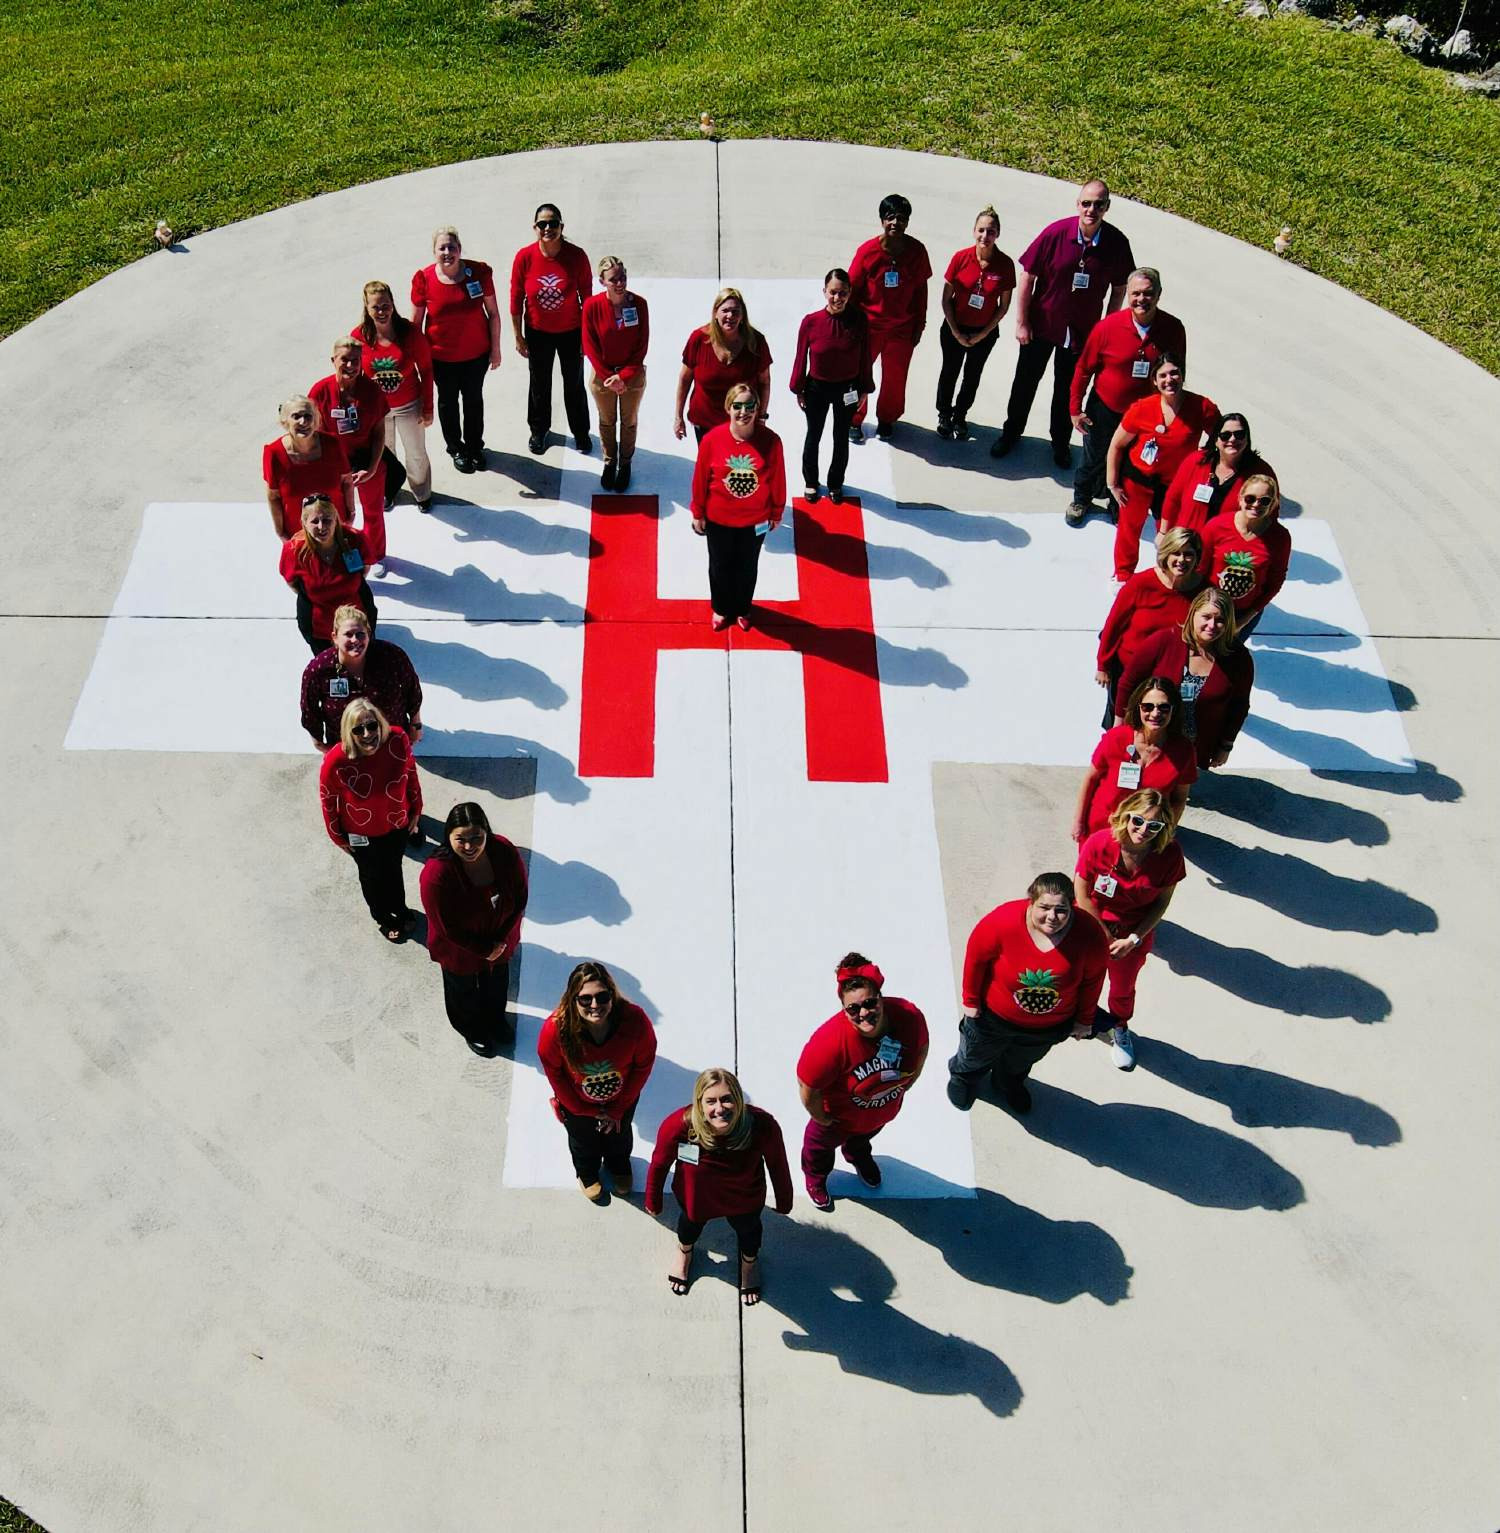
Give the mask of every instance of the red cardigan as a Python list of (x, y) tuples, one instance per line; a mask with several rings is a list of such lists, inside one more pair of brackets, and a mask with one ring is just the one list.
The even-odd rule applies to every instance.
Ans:
[(374, 838), (414, 824), (423, 807), (420, 783), (408, 736), (400, 727), (392, 727), (384, 745), (372, 755), (349, 759), (340, 742), (323, 756), (319, 777), (320, 795), (325, 826), (335, 844), (348, 850), (351, 833)]
[(673, 1193), (687, 1218), (699, 1224), (717, 1216), (754, 1213), (766, 1205), (766, 1172), (770, 1177), (777, 1212), (787, 1214), (793, 1205), (793, 1192), (782, 1134), (775, 1118), (760, 1108), (748, 1106), (754, 1125), (750, 1142), (743, 1150), (728, 1152), (701, 1147), (696, 1165), (680, 1158), (680, 1151), (688, 1142), (688, 1106), (672, 1111), (662, 1122), (648, 1170), (643, 1206), (653, 1215), (661, 1213), (666, 1175), (675, 1162)]
[(617, 1122), (635, 1106), (651, 1072), (657, 1052), (656, 1034), (641, 1007), (622, 1000), (612, 1010), (613, 1029), (603, 1044), (594, 1045), (585, 1028), (580, 1035), (580, 1064), (569, 1062), (562, 1048), (555, 1013), (544, 1022), (538, 1041), (538, 1055), (557, 1102), (567, 1113), (593, 1118), (608, 1117)]
[(1272, 467), (1256, 454), (1251, 455), (1247, 465), (1229, 479), (1221, 482), (1216, 479), (1214, 467), (1203, 462), (1201, 454), (1189, 456), (1178, 469), (1170, 484), (1158, 517), (1159, 530), (1180, 526), (1199, 532), (1223, 510), (1233, 510), (1238, 504), (1239, 491), (1245, 479), (1255, 473), (1277, 477)]
[[(631, 382), (643, 371), (649, 343), (649, 313), (646, 301), (634, 292), (628, 292), (618, 314), (614, 309), (608, 292), (595, 294), (585, 302), (582, 312), (582, 348), (600, 381), (617, 374), (624, 382)], [(622, 318), (633, 313), (635, 320), (633, 324), (624, 323)]]
[[(1198, 766), (1203, 769), (1222, 748), (1232, 745), (1248, 713), (1254, 674), (1254, 659), (1244, 646), (1237, 646), (1215, 664), (1198, 695), (1194, 707), (1194, 745)], [(1155, 675), (1178, 680), (1187, 668), (1188, 650), (1179, 629), (1165, 629), (1142, 644), (1124, 670), (1116, 694), (1116, 711), (1121, 713), (1131, 691), (1145, 678)]]
[[(492, 832), (487, 845), (495, 882), (482, 887), (472, 883), (455, 853), (441, 851), (426, 862), (420, 877), (420, 893), (428, 921), (428, 947), (430, 958), (451, 973), (471, 976), (510, 959), (518, 946), (521, 924), (528, 897), (528, 882), (524, 864), (514, 844)], [(489, 960), (489, 952), (502, 940), (507, 946), (499, 959)]]
[[(1073, 377), (1070, 392), (1070, 412), (1075, 415), (1083, 411), (1085, 393), (1091, 380), (1103, 404), (1122, 415), (1131, 403), (1155, 391), (1148, 371), (1164, 351), (1172, 351), (1186, 362), (1186, 335), (1178, 318), (1158, 309), (1144, 341), (1138, 334), (1132, 312), (1127, 308), (1110, 313), (1093, 328), (1083, 346)], [(1136, 377), (1135, 363), (1145, 361), (1146, 370)]]
[(1126, 667), (1140, 646), (1164, 628), (1181, 628), (1193, 595), (1177, 592), (1162, 584), (1155, 565), (1134, 574), (1120, 586), (1100, 634), (1096, 668), (1105, 671), (1112, 660)]

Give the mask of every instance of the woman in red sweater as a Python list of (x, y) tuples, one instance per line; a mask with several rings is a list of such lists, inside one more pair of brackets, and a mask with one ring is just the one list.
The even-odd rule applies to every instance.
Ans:
[(1155, 674), (1140, 682), (1130, 693), (1122, 711), (1124, 723), (1104, 732), (1080, 787), (1072, 833), (1074, 841), (1081, 844), (1088, 835), (1104, 827), (1120, 801), (1138, 788), (1152, 787), (1166, 795), (1176, 821), (1185, 807), (1190, 785), (1197, 779), (1198, 769), (1193, 744), (1182, 735), (1182, 710), (1176, 680)]
[(1129, 1025), (1134, 1015), (1137, 977), (1154, 943), (1154, 932), (1186, 871), (1183, 855), (1173, 839), (1175, 829), (1171, 812), (1161, 793), (1145, 788), (1132, 794), (1116, 807), (1107, 826), (1094, 833), (1081, 845), (1074, 877), (1075, 906), (1102, 922), (1108, 941), (1108, 1023), (1112, 1062), (1121, 1070), (1134, 1067), (1136, 1039)]
[(263, 448), (263, 469), (268, 505), (276, 534), (284, 542), (299, 531), (301, 509), (308, 496), (324, 496), (338, 508), (341, 519), (351, 527), (355, 520), (355, 494), (346, 452), (335, 434), (325, 431), (318, 407), (304, 394), (292, 395), (278, 407), (283, 434)]
[(732, 621), (748, 632), (761, 548), (768, 532), (780, 524), (787, 500), (782, 442), (760, 419), (760, 398), (747, 383), (730, 388), (723, 403), (730, 423), (710, 430), (700, 443), (692, 488), (690, 507), (694, 532), (708, 540), (712, 627), (720, 632)]
[(487, 373), (501, 364), (500, 319), (492, 269), (484, 262), (464, 259), (458, 230), (443, 225), (433, 235), (434, 263), (414, 274), (411, 287), (412, 323), (430, 344), (437, 397), (437, 411), (447, 451), (460, 473), (472, 473), (484, 466), (484, 417), (483, 386)]
[(1107, 942), (1096, 918), (1075, 908), (1073, 882), (1062, 872), (1047, 872), (1034, 878), (1024, 899), (1002, 904), (980, 920), (969, 937), (964, 962), (958, 1051), (949, 1061), (948, 1097), (955, 1107), (968, 1112), (985, 1073), (1011, 1110), (1020, 1115), (1030, 1110), (1032, 1100), (1025, 1082), (1035, 1064), (1065, 1037), (1090, 1037), (1106, 970)]
[(1119, 507), (1114, 554), (1115, 579), (1124, 582), (1137, 570), (1141, 533), (1148, 515), (1156, 514), (1180, 465), (1198, 451), (1203, 435), (1215, 425), (1220, 412), (1212, 400), (1184, 389), (1185, 366), (1177, 355), (1166, 350), (1152, 364), (1150, 376), (1154, 392), (1128, 406), (1109, 445), (1106, 469), (1106, 486)]
[(1196, 594), (1179, 629), (1164, 629), (1142, 645), (1121, 677), (1119, 696), (1126, 699), (1149, 675), (1179, 677), (1183, 734), (1193, 745), (1199, 771), (1224, 765), (1247, 715), (1254, 677), (1254, 661), (1248, 650), (1236, 643), (1237, 631), (1232, 604), (1220, 589), (1210, 586)]
[(1280, 497), (1277, 482), (1267, 474), (1253, 474), (1243, 481), (1236, 510), (1219, 515), (1203, 530), (1204, 566), (1207, 578), (1234, 602), (1238, 637), (1241, 642), (1255, 629), (1267, 605), (1276, 598), (1286, 579), (1291, 553), (1291, 537), (1279, 520)]
[(401, 444), (404, 466), (387, 441), (385, 460), (387, 475), (384, 503), (388, 510), (405, 481), (420, 512), (429, 512), (431, 505), (431, 468), (426, 446), (426, 433), (434, 418), (433, 362), (430, 346), (418, 329), (397, 311), (391, 288), (382, 281), (366, 282), (363, 292), (364, 314), (351, 334), (362, 341), (362, 371), (380, 388), (388, 410), (388, 419)]
[(365, 611), (373, 628), (378, 611), (364, 575), (373, 554), (365, 532), (343, 526), (327, 496), (310, 495), (301, 508), (302, 530), (281, 545), (279, 565), (281, 575), (297, 594), (296, 623), (315, 656), (331, 645), (334, 612), (343, 605), (356, 604)]
[(832, 502), (841, 504), (849, 450), (849, 430), (857, 405), (873, 388), (869, 331), (863, 312), (849, 304), (852, 290), (848, 271), (834, 267), (824, 278), (825, 308), (806, 315), (800, 324), (790, 384), (807, 419), (802, 460), (805, 499), (816, 502), (819, 491), (819, 449), (830, 410), (833, 418), (833, 444), (827, 482)]
[(582, 310), (582, 348), (594, 371), (589, 386), (597, 407), (604, 462), (601, 487), (621, 493), (628, 488), (637, 435), (638, 414), (646, 382), (645, 361), (649, 343), (649, 312), (645, 299), (628, 289), (628, 271), (619, 256), (609, 255), (599, 261), (598, 270), (604, 291), (589, 297)]
[(746, 1104), (738, 1079), (728, 1070), (710, 1067), (696, 1078), (692, 1103), (668, 1114), (662, 1122), (648, 1172), (644, 1201), (647, 1213), (660, 1215), (666, 1178), (675, 1164), (673, 1192), (681, 1211), (677, 1225), (677, 1253), (668, 1277), (672, 1292), (680, 1297), (688, 1292), (693, 1249), (707, 1221), (725, 1216), (739, 1238), (739, 1289), (746, 1307), (760, 1302), (758, 1255), (762, 1241), (762, 1213), (766, 1200), (766, 1178), (769, 1173), (777, 1213), (790, 1213), (793, 1193), (781, 1130), (771, 1114)]
[[(985, 207), (975, 218), (973, 243), (955, 253), (946, 270), (941, 299), (944, 323), (940, 331), (942, 361), (937, 390), (937, 435), (965, 442), (970, 436), (966, 416), (975, 399), (985, 365), (998, 337), (998, 327), (1009, 307), (1016, 284), (1015, 266), (1010, 257), (999, 250), (1000, 219), (994, 207)], [(955, 403), (954, 392), (961, 373), (963, 380)]]
[(545, 202), (535, 210), (533, 226), (537, 239), (517, 252), (511, 270), (510, 309), (516, 350), (529, 364), (528, 413), (529, 447), (533, 454), (544, 453), (552, 419), (552, 378), (554, 357), (561, 372), (565, 412), (577, 451), (588, 454), (592, 446), (582, 362), (582, 309), (593, 288), (593, 274), (585, 251), (564, 238), (562, 216), (557, 206)]
[(384, 573), (383, 560), (386, 548), (385, 511), (386, 474), (384, 462), (387, 406), (380, 388), (362, 372), (363, 344), (357, 338), (340, 336), (334, 343), (331, 355), (332, 373), (312, 385), (308, 395), (339, 439), (348, 457), (352, 481), (362, 510), (362, 524), (371, 548), (370, 576), (378, 577)]
[(1274, 470), (1253, 448), (1250, 428), (1245, 415), (1233, 411), (1220, 417), (1201, 453), (1187, 457), (1174, 475), (1158, 514), (1158, 538), (1169, 527), (1186, 527), (1200, 531), (1223, 510), (1238, 504), (1240, 486), (1248, 475), (1255, 473), (1274, 475)]
[(684, 409), (700, 445), (709, 430), (728, 421), (723, 402), (728, 390), (740, 383), (751, 384), (756, 397), (764, 403), (769, 400), (771, 353), (766, 338), (751, 326), (744, 298), (737, 289), (724, 288), (715, 296), (709, 323), (691, 333), (684, 347), (675, 400), (674, 435), (680, 440), (686, 436)]
[(863, 955), (852, 951), (839, 960), (835, 973), (840, 1009), (814, 1031), (801, 1053), (797, 1068), (799, 1094), (809, 1114), (800, 1158), (809, 1197), (818, 1209), (830, 1212), (834, 1205), (826, 1184), (838, 1148), (866, 1186), (879, 1187), (883, 1178), (873, 1156), (871, 1139), (900, 1112), (904, 1097), (920, 1077), (928, 1049), (928, 1030), (922, 1013), (908, 1001), (883, 995), (884, 973)]
[(1101, 726), (1107, 728), (1117, 720), (1115, 692), (1122, 672), (1129, 667), (1142, 645), (1162, 630), (1175, 628), (1182, 623), (1193, 595), (1202, 585), (1201, 540), (1195, 532), (1175, 527), (1159, 539), (1154, 567), (1137, 573), (1120, 586), (1100, 635), (1095, 682), (1106, 689), (1105, 711)]
[(378, 708), (367, 699), (357, 699), (344, 710), (338, 743), (324, 756), (318, 776), (324, 824), (333, 842), (354, 859), (369, 912), (387, 942), (399, 942), (416, 920), (405, 899), (402, 859), (413, 826), (418, 824), (422, 806), (421, 788), (408, 737), (402, 729), (392, 727)]
[(542, 1026), (537, 1053), (554, 1094), (552, 1106), (565, 1129), (573, 1166), (583, 1193), (592, 1203), (604, 1200), (600, 1164), (610, 1173), (614, 1195), (626, 1198), (632, 1189), (633, 1113), (654, 1064), (657, 1043), (649, 1020), (641, 1007), (624, 1000), (606, 966), (588, 960), (574, 967), (558, 1005)]
[(423, 867), (419, 890), (428, 920), (428, 956), (441, 967), (446, 1011), (451, 1024), (475, 1053), (488, 1058), (515, 1032), (507, 1020), (510, 961), (518, 947), (521, 924), (529, 893), (525, 866), (514, 844), (492, 832), (482, 806), (468, 802), (456, 804), (446, 817), (442, 847)]

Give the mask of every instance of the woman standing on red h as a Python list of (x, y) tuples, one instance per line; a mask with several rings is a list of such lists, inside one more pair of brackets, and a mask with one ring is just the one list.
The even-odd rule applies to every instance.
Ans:
[[(1015, 263), (997, 247), (1001, 221), (994, 207), (986, 207), (975, 218), (973, 244), (953, 254), (945, 274), (942, 296), (944, 323), (940, 331), (942, 362), (937, 391), (937, 432), (940, 437), (963, 441), (971, 438), (966, 417), (975, 399), (984, 368), (996, 342), (999, 325), (1009, 307), (1016, 284)], [(955, 403), (953, 394), (961, 373), (963, 380)]]
[[(859, 246), (849, 267), (854, 295), (870, 326), (872, 356), (880, 361), (882, 376), (876, 403), (877, 436), (888, 440), (905, 409), (906, 384), (912, 355), (927, 323), (928, 284), (933, 273), (925, 246), (906, 233), (912, 210), (909, 199), (893, 193), (882, 199), (878, 209), (883, 232)], [(860, 440), (868, 402), (862, 399), (850, 429), (851, 440)]]
[(387, 405), (380, 388), (362, 372), (363, 345), (357, 338), (339, 337), (334, 343), (331, 354), (332, 373), (311, 386), (309, 396), (340, 441), (348, 458), (351, 476), (362, 510), (362, 526), (371, 547), (369, 575), (374, 579), (384, 574), (383, 559), (386, 551), (385, 506), (386, 467), (384, 463)]
[(510, 308), (516, 351), (529, 362), (528, 404), (529, 448), (533, 454), (544, 453), (552, 419), (552, 378), (554, 358), (561, 373), (565, 414), (578, 452), (591, 451), (588, 405), (583, 376), (582, 309), (593, 290), (593, 274), (586, 252), (564, 238), (562, 215), (554, 204), (541, 204), (534, 214), (535, 241), (519, 250), (513, 260), (510, 288)]
[(871, 1138), (900, 1112), (904, 1097), (921, 1075), (928, 1048), (928, 1030), (922, 1013), (908, 1001), (883, 995), (884, 976), (878, 967), (856, 951), (841, 958), (835, 970), (840, 1010), (815, 1030), (802, 1051), (797, 1068), (798, 1088), (810, 1118), (805, 1131), (801, 1159), (808, 1194), (815, 1207), (828, 1212), (835, 1206), (826, 1184), (838, 1148), (866, 1186), (878, 1187), (883, 1179), (872, 1153)]
[(826, 274), (824, 281), (825, 308), (805, 316), (800, 325), (790, 385), (807, 420), (802, 460), (805, 499), (817, 501), (819, 482), (818, 453), (830, 409), (833, 416), (833, 444), (827, 482), (832, 502), (841, 504), (849, 450), (849, 428), (858, 404), (873, 388), (868, 327), (861, 310), (850, 305), (851, 289), (849, 273), (837, 267)]

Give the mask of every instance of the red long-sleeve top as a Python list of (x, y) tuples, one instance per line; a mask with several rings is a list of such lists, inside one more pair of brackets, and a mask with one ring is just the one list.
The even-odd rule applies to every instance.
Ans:
[(562, 1049), (556, 1013), (544, 1022), (538, 1041), (538, 1055), (557, 1102), (569, 1114), (591, 1117), (609, 1117), (617, 1123), (635, 1106), (651, 1072), (657, 1052), (656, 1036), (647, 1016), (639, 1006), (622, 1000), (611, 1009), (612, 1031), (602, 1044), (595, 1044), (585, 1027), (580, 1029), (578, 1062), (570, 1061)]
[(313, 494), (325, 495), (331, 500), (341, 521), (348, 517), (342, 481), (350, 472), (348, 457), (343, 445), (332, 431), (319, 431), (316, 436), (320, 446), (320, 458), (310, 462), (292, 462), (281, 436), (264, 446), (263, 453), (263, 476), (268, 486), (277, 492), (281, 500), (288, 536), (294, 535), (300, 529), (301, 506), (305, 496)]
[(347, 401), (341, 397), (337, 376), (328, 375), (311, 386), (307, 395), (318, 407), (328, 430), (338, 438), (351, 459), (368, 446), (375, 429), (388, 413), (389, 406), (381, 389), (362, 373), (355, 380)]
[(637, 378), (644, 368), (649, 341), (649, 313), (646, 301), (634, 292), (628, 292), (619, 310), (615, 309), (607, 291), (589, 297), (582, 308), (582, 345), (584, 353), (600, 380), (616, 375), (628, 383)]
[(1091, 381), (1104, 404), (1121, 415), (1136, 401), (1154, 392), (1149, 370), (1164, 351), (1170, 351), (1186, 363), (1186, 334), (1178, 318), (1158, 308), (1145, 337), (1140, 336), (1132, 311), (1126, 308), (1107, 315), (1089, 332), (1074, 372), (1070, 390), (1070, 410), (1075, 416), (1083, 411), (1085, 394)]
[(790, 382), (791, 391), (800, 394), (808, 377), (824, 383), (850, 383), (858, 392), (867, 394), (873, 391), (873, 381), (869, 327), (861, 311), (847, 309), (841, 315), (833, 315), (826, 308), (804, 316), (800, 324)]
[(727, 422), (724, 400), (729, 390), (740, 383), (748, 383), (761, 394), (763, 408), (767, 405), (760, 384), (761, 376), (769, 375), (773, 358), (765, 336), (757, 332), (755, 350), (746, 343), (736, 356), (725, 362), (720, 359), (705, 328), (701, 327), (691, 333), (684, 346), (682, 361), (693, 379), (686, 409), (687, 420), (695, 426), (707, 429)]
[(666, 1176), (675, 1163), (673, 1193), (684, 1214), (698, 1224), (723, 1215), (752, 1213), (766, 1206), (766, 1174), (770, 1177), (777, 1212), (788, 1213), (793, 1205), (793, 1193), (782, 1133), (774, 1116), (757, 1107), (746, 1106), (755, 1123), (749, 1143), (742, 1151), (722, 1151), (699, 1145), (696, 1164), (680, 1158), (681, 1148), (689, 1143), (689, 1107), (673, 1110), (662, 1122), (648, 1170), (643, 1206), (653, 1215), (661, 1212)]
[(366, 339), (362, 327), (356, 326), (350, 334), (362, 343), (362, 370), (381, 391), (389, 410), (395, 410), (420, 400), (422, 414), (431, 415), (433, 408), (432, 352), (427, 339), (409, 323), (403, 336), (391, 342)]
[(470, 360), (490, 353), (491, 338), (488, 313), (496, 312), (497, 301), (492, 270), (485, 262), (464, 260), (457, 280), (451, 283), (443, 281), (434, 263), (413, 275), (410, 298), (413, 306), (425, 308), (425, 333), (434, 359), (454, 362)]
[(520, 249), (513, 260), (510, 287), (510, 311), (513, 317), (525, 313), (525, 323), (532, 329), (554, 334), (579, 330), (584, 302), (593, 291), (593, 272), (587, 255), (581, 248), (564, 239), (555, 258), (547, 256), (535, 242)]
[(1155, 565), (1134, 574), (1120, 586), (1100, 634), (1096, 669), (1105, 670), (1113, 660), (1125, 668), (1143, 642), (1165, 628), (1180, 629), (1194, 593), (1180, 593), (1163, 584)]
[(921, 337), (927, 318), (928, 284), (933, 274), (927, 250), (921, 242), (908, 236), (899, 257), (893, 257), (882, 248), (880, 237), (870, 238), (857, 249), (849, 268), (853, 295), (868, 318), (872, 336), (900, 338), (914, 343)]
[(970, 245), (959, 250), (950, 258), (944, 281), (953, 287), (953, 306), (959, 327), (965, 330), (979, 330), (991, 324), (999, 305), (1016, 287), (1015, 266), (1010, 257), (997, 249), (993, 253), (989, 267), (981, 266), (974, 246)]
[[(1248, 714), (1254, 675), (1254, 659), (1244, 646), (1236, 646), (1216, 662), (1197, 695), (1191, 710), (1192, 741), (1198, 767), (1203, 770), (1224, 746), (1232, 745)], [(1178, 626), (1156, 633), (1140, 646), (1124, 670), (1116, 694), (1116, 711), (1121, 713), (1131, 691), (1143, 680), (1153, 675), (1179, 681), (1187, 669), (1189, 653)], [(1184, 727), (1190, 718), (1185, 706)]]
[(1021, 1027), (1050, 1030), (1064, 1021), (1092, 1020), (1105, 976), (1109, 944), (1096, 918), (1076, 907), (1067, 931), (1055, 948), (1039, 946), (1025, 920), (1029, 902), (1023, 898), (1000, 905), (978, 922), (967, 943), (962, 982), (963, 1006), (980, 1007)]
[[(1291, 552), (1291, 537), (1278, 518), (1274, 518), (1257, 538), (1245, 538), (1239, 532), (1233, 511), (1227, 510), (1211, 521), (1203, 531), (1203, 568), (1208, 581), (1220, 586), (1233, 601), (1238, 619), (1247, 619), (1260, 611), (1276, 597), (1286, 580)], [(1249, 573), (1248, 590), (1243, 575), (1231, 573), (1236, 567)], [(1228, 558), (1231, 553), (1242, 557), (1232, 561)]]
[(1154, 484), (1169, 484), (1184, 460), (1198, 455), (1204, 432), (1212, 429), (1220, 413), (1212, 399), (1185, 390), (1181, 391), (1175, 417), (1170, 425), (1165, 422), (1161, 394), (1153, 389), (1150, 394), (1136, 401), (1124, 412), (1121, 428), (1136, 435), (1127, 455), (1133, 471), (1141, 479)]
[(1201, 455), (1189, 455), (1173, 476), (1158, 516), (1159, 531), (1179, 526), (1201, 532), (1208, 522), (1225, 510), (1232, 510), (1238, 505), (1239, 491), (1245, 479), (1258, 473), (1276, 477), (1273, 468), (1256, 454), (1251, 453), (1236, 472), (1223, 482), (1217, 479), (1215, 466), (1203, 462)]
[(286, 582), (295, 589), (300, 586), (312, 606), (311, 625), (314, 636), (331, 643), (332, 618), (339, 605), (358, 604), (359, 591), (372, 560), (371, 546), (363, 529), (346, 529), (343, 535), (350, 546), (344, 554), (335, 554), (331, 562), (324, 560), (309, 544), (304, 532), (300, 530), (280, 546), (279, 570)]
[(801, 1084), (821, 1094), (823, 1109), (832, 1119), (855, 1133), (870, 1134), (892, 1120), (900, 1111), (905, 1093), (928, 1052), (928, 1029), (922, 1012), (910, 1002), (894, 996), (882, 1000), (888, 1031), (878, 1040), (861, 1033), (841, 1008), (813, 1032), (800, 1055), (796, 1073)]
[(768, 520), (778, 526), (786, 506), (786, 477), (781, 439), (760, 421), (747, 442), (736, 439), (729, 423), (712, 429), (700, 443), (692, 486), (691, 507), (692, 517), (734, 527), (749, 527)]
[(352, 833), (372, 839), (409, 826), (421, 815), (422, 797), (417, 769), (408, 736), (399, 727), (392, 727), (385, 742), (374, 753), (348, 758), (340, 742), (324, 755), (319, 774), (320, 797), (325, 826), (335, 844), (347, 850)]
[[(518, 947), (521, 925), (528, 898), (528, 881), (524, 864), (514, 844), (492, 832), (486, 846), (494, 876), (484, 885), (473, 883), (456, 853), (441, 851), (427, 861), (420, 877), (420, 893), (428, 921), (428, 948), (430, 958), (452, 974), (467, 975), (479, 973), (498, 963), (508, 961)], [(502, 941), (507, 945), (499, 958), (491, 960), (489, 953)]]

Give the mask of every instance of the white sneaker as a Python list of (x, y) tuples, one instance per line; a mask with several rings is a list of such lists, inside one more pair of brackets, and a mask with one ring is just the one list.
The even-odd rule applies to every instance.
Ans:
[(1136, 1037), (1128, 1027), (1117, 1026), (1112, 1029), (1111, 1060), (1114, 1066), (1122, 1070), (1128, 1070), (1134, 1068)]
[(378, 561), (372, 563), (369, 567), (368, 573), (371, 578), (380, 579), (386, 574), (386, 567), (384, 563)]

